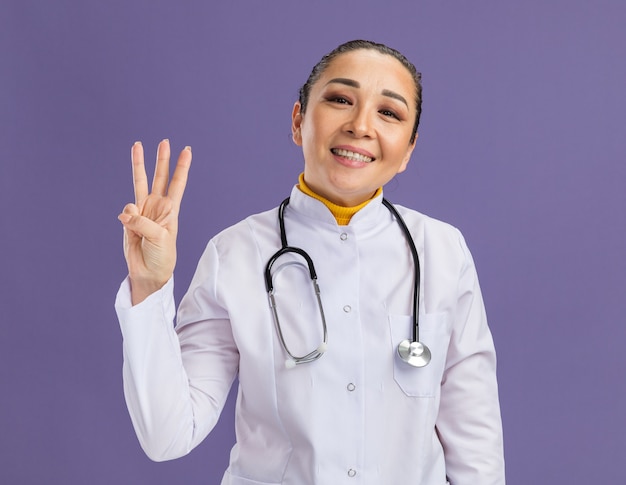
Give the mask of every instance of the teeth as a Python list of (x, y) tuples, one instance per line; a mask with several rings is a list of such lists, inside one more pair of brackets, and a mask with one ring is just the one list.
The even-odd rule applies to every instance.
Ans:
[(358, 153), (343, 149), (334, 149), (330, 150), (335, 154), (352, 160), (362, 162), (371, 163), (374, 159)]

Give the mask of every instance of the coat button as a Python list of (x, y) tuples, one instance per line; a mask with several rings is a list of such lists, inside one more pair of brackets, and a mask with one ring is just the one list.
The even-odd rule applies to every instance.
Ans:
[(356, 470), (352, 469), (349, 469), (347, 473), (349, 477), (354, 477), (356, 474)]
[(346, 232), (340, 234), (340, 239), (343, 241), (347, 240), (348, 236)]
[(351, 307), (350, 305), (346, 305), (343, 307), (343, 311), (346, 313), (350, 313), (351, 311)]
[(347, 390), (351, 392), (355, 390), (356, 388), (355, 384), (351, 383), (350, 383), (346, 386), (347, 388)]

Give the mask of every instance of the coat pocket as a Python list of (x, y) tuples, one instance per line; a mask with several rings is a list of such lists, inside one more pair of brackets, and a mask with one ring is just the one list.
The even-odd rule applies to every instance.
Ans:
[(413, 317), (404, 315), (389, 315), (389, 320), (393, 350), (394, 366), (394, 379), (399, 386), (407, 396), (423, 398), (432, 398), (438, 393), (441, 383), (445, 366), (447, 352), (450, 336), (447, 313), (424, 314), (420, 316), (419, 325), (419, 340), (431, 350), (431, 360), (425, 367), (415, 367), (402, 360), (397, 350), (399, 343), (406, 339), (412, 340), (413, 330)]

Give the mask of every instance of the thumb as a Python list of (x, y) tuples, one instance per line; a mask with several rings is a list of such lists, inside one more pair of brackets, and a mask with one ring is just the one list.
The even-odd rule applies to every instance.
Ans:
[(143, 237), (149, 240), (154, 241), (162, 237), (164, 232), (167, 232), (162, 226), (146, 217), (139, 215), (132, 215), (125, 212), (118, 216), (118, 218), (125, 228), (140, 237)]
[(141, 237), (139, 234), (135, 234), (129, 226), (130, 223), (133, 217), (139, 215), (140, 213), (138, 208), (135, 204), (129, 203), (124, 208), (122, 213), (118, 215), (118, 219), (123, 225), (126, 231), (125, 232), (128, 236), (132, 238)]

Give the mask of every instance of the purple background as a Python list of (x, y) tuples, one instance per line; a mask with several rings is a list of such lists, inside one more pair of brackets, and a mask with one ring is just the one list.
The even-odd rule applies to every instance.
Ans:
[(273, 207), (288, 194), (302, 168), (302, 156), (290, 140), (290, 112), (298, 90), (321, 55), (347, 39), (364, 37), (397, 47), (413, 60), (424, 75), (424, 111), (418, 144), (409, 169), (386, 187), (387, 197), (461, 227), (474, 253), (499, 354), (499, 373), (509, 484), (578, 484), (623, 483), (623, 461), (626, 456), (625, 322), (626, 176), (626, 5), (622, 0), (502, 1), (259, 1), (233, 2), (120, 0), (103, 2), (3, 0), (0, 6), (0, 244), (2, 264), (0, 275), (0, 484), (138, 484), (218, 484), (233, 441), (232, 403), (213, 434), (187, 458), (157, 465), (146, 458), (138, 445), (123, 400), (121, 377), (121, 338), (113, 307), (114, 294), (125, 272), (117, 214), (132, 197), (130, 145), (142, 139), (151, 162), (158, 140), (169, 136), (176, 151), (192, 144), (195, 159), (182, 210), (177, 298), (185, 291), (204, 245), (213, 234), (249, 214)]

